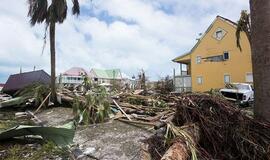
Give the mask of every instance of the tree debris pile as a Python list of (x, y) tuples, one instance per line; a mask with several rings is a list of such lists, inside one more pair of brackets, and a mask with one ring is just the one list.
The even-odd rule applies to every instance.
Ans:
[(144, 140), (144, 144), (145, 143), (148, 145), (146, 149), (148, 150), (145, 152), (149, 152), (151, 156), (151, 159), (156, 160), (158, 160), (162, 158), (162, 155), (164, 155), (169, 146), (164, 143), (166, 140), (164, 136), (158, 135), (154, 135), (148, 138), (149, 139)]
[[(133, 94), (129, 93), (123, 93), (116, 96), (119, 98), (115, 98), (119, 102), (117, 102), (122, 109), (127, 115), (127, 116), (121, 117), (117, 119), (124, 121), (123, 120), (128, 117), (132, 119), (133, 120), (128, 122), (132, 123), (143, 124), (153, 126), (159, 128), (161, 124), (162, 125), (165, 125), (165, 121), (169, 118), (173, 116), (175, 109), (170, 107), (167, 102), (166, 102), (160, 97), (158, 97), (151, 95), (146, 96)], [(114, 108), (115, 108), (113, 104), (112, 106)]]
[[(175, 128), (180, 128), (189, 124), (196, 124), (199, 128), (199, 139), (197, 144), (192, 149), (196, 151), (195, 156), (190, 147), (189, 148), (189, 154), (192, 159), (196, 159), (197, 156), (201, 159), (269, 159), (270, 155), (270, 124), (265, 122), (261, 122), (243, 114), (240, 109), (239, 109), (231, 103), (219, 97), (205, 94), (186, 94), (177, 98), (176, 105), (177, 110), (171, 125), (168, 123), (167, 127), (172, 126)], [(156, 147), (160, 148), (161, 147), (158, 145), (149, 144), (151, 155), (157, 155)], [(166, 150), (175, 143), (173, 140), (169, 143), (165, 143)], [(162, 154), (166, 151), (159, 150), (158, 153)], [(168, 138), (167, 133), (165, 133), (165, 142)], [(175, 136), (174, 140), (178, 138), (180, 136)], [(155, 141), (156, 140), (152, 140), (147, 143)], [(191, 144), (186, 143), (188, 147)], [(158, 136), (154, 139), (158, 140)], [(184, 135), (183, 133), (178, 135)]]
[[(156, 129), (157, 134), (146, 141), (148, 145), (146, 148), (151, 155), (153, 159), (180, 159), (258, 159), (269, 159), (270, 155), (270, 124), (262, 121), (256, 120), (244, 113), (237, 107), (223, 98), (223, 97), (214, 91), (204, 94), (195, 93), (189, 94), (169, 94), (145, 93), (144, 90), (137, 90), (132, 93), (126, 93), (122, 92), (117, 94), (108, 92), (103, 86), (95, 86), (85, 92), (76, 89), (72, 90), (64, 88), (58, 90), (57, 97), (59, 103), (72, 105), (75, 119), (75, 124), (89, 124), (100, 123), (112, 120), (118, 120), (132, 124), (148, 126), (151, 129)], [(39, 111), (42, 106), (49, 105), (50, 101), (49, 97), (51, 93), (47, 86), (34, 85), (24, 89), (17, 93), (17, 97), (0, 103), (2, 107), (23, 106), (39, 106), (32, 116)], [(24, 113), (16, 113), (17, 116), (25, 116)], [(17, 132), (18, 128), (13, 128), (11, 131)], [(37, 122), (38, 125), (42, 123)], [(44, 128), (42, 126), (37, 127)]]

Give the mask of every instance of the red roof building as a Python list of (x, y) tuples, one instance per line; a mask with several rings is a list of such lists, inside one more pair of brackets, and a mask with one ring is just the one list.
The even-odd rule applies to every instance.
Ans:
[(78, 67), (72, 67), (72, 68), (64, 72), (63, 75), (70, 76), (78, 76), (87, 75), (88, 74), (87, 71), (82, 68)]

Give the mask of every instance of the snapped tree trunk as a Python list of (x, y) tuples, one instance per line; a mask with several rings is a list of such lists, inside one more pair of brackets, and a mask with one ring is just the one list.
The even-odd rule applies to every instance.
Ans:
[(186, 125), (184, 129), (183, 127), (183, 131), (185, 131), (189, 135), (191, 139), (189, 139), (189, 140), (184, 137), (179, 137), (178, 140), (175, 141), (166, 152), (161, 159), (162, 160), (185, 160), (189, 159), (192, 155), (191, 151), (187, 144), (188, 141), (189, 145), (194, 145), (194, 147), (196, 146), (199, 141), (200, 134), (199, 131), (199, 127), (195, 124), (189, 124), (191, 125)]
[(55, 71), (56, 67), (55, 60), (55, 53), (56, 55), (55, 50), (55, 24), (56, 23), (52, 22), (50, 24), (50, 44), (51, 60), (51, 101), (55, 103), (56, 103), (56, 91), (55, 82), (56, 78)]
[(254, 113), (257, 118), (266, 120), (270, 121), (270, 0), (250, 0), (251, 20), (251, 38), (252, 58), (253, 70), (254, 80), (255, 96), (255, 100)]

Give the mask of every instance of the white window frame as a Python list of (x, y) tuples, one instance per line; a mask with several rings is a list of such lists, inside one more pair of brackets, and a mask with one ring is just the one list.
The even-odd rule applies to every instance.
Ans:
[(220, 40), (222, 39), (223, 35), (223, 31), (221, 30), (217, 30), (215, 33), (216, 38)]
[[(253, 73), (251, 72), (249, 72), (245, 74), (245, 79), (247, 83), (252, 83), (253, 81)], [(251, 75), (251, 80), (248, 80), (248, 75)]]
[(203, 83), (203, 77), (201, 76), (197, 76), (197, 83), (198, 85), (202, 85)]
[(201, 64), (202, 59), (200, 55), (197, 55), (196, 58), (196, 64)]
[[(231, 75), (229, 74), (224, 74), (224, 78), (223, 76), (224, 80), (225, 85), (226, 84), (231, 83)], [(229, 81), (227, 82), (225, 81), (227, 81), (226, 77), (229, 77)]]
[[(218, 27), (213, 34), (212, 37), (219, 41), (220, 41), (224, 38), (227, 33), (228, 32), (223, 29), (219, 27)], [(220, 38), (218, 35), (219, 31), (221, 33)]]

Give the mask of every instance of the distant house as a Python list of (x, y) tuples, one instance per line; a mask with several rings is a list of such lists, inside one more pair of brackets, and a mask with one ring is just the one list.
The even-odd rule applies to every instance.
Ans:
[(242, 52), (237, 47), (236, 42), (236, 38), (235, 34), (237, 26), (234, 22), (218, 15), (216, 18), (203, 35), (189, 52), (173, 59), (173, 62), (179, 63), (180, 67), (180, 75), (174, 76), (176, 91), (207, 91), (211, 89), (215, 89), (222, 88), (228, 83), (237, 82), (252, 83), (253, 82), (250, 44), (246, 35), (243, 31), (241, 34), (241, 38)]
[(50, 83), (50, 75), (48, 74), (43, 70), (37, 70), (39, 71), (34, 71), (21, 73), (17, 74), (10, 75), (7, 81), (2, 90), (5, 93), (9, 94), (13, 94), (17, 91), (24, 88), (25, 87), (32, 84), (36, 83), (40, 83), (49, 85)]
[[(63, 73), (62, 75), (61, 73), (61, 83), (66, 84), (72, 84), (76, 85), (77, 84), (81, 84), (83, 81), (83, 76), (87, 76), (88, 74), (86, 70), (82, 68), (78, 67), (73, 67)], [(59, 77), (58, 78), (59, 80)]]
[(89, 75), (92, 79), (95, 82), (99, 84), (106, 83), (111, 84), (113, 80), (120, 82), (121, 82), (122, 78), (123, 80), (122, 75), (120, 69), (91, 69), (91, 70), (89, 74)]

